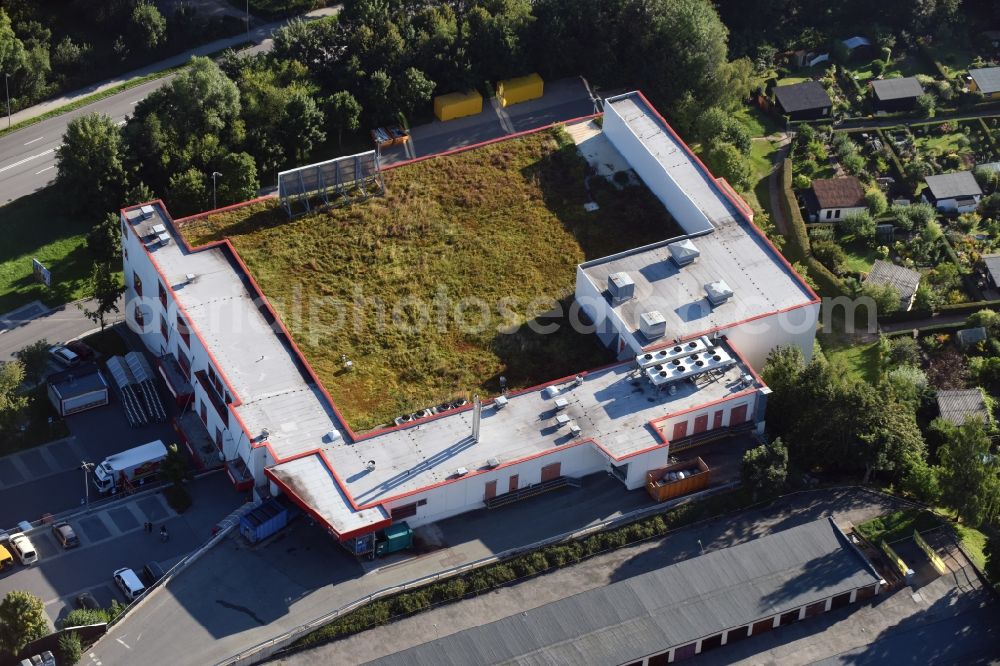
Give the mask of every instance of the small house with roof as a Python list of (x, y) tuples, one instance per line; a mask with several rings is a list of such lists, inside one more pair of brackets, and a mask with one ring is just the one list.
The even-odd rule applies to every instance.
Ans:
[(920, 273), (882, 260), (875, 260), (870, 271), (864, 280), (864, 284), (887, 285), (892, 286), (900, 296), (900, 309), (907, 312), (911, 309), (921, 277)]
[(806, 196), (806, 203), (809, 213), (810, 221), (819, 222), (835, 222), (850, 214), (866, 210), (864, 191), (858, 178), (851, 176), (827, 179), (817, 179), (813, 181), (810, 190)]
[(969, 70), (969, 90), (975, 92), (980, 92), (988, 99), (1000, 99), (1000, 66)]
[(952, 390), (941, 390), (937, 392), (936, 400), (941, 418), (955, 425), (960, 425), (969, 419), (979, 419), (986, 425), (990, 420), (990, 412), (982, 389), (977, 387), (972, 389)]
[(907, 111), (915, 108), (917, 100), (925, 92), (916, 77), (906, 77), (872, 81), (871, 85), (875, 108), (880, 111), (890, 112)]
[(983, 193), (979, 185), (971, 171), (962, 171), (958, 172), (928, 176), (924, 179), (927, 185), (921, 194), (924, 201), (933, 205), (941, 212), (958, 213), (964, 213), (974, 211), (982, 197)]
[(826, 118), (831, 115), (832, 102), (827, 92), (820, 83), (813, 80), (789, 85), (776, 86), (773, 91), (776, 103), (781, 113), (787, 116), (791, 121), (812, 120)]

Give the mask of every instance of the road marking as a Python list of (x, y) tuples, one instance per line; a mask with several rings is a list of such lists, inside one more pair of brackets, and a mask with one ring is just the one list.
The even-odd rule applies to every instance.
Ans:
[(55, 164), (45, 168), (37, 172), (35, 172), (35, 175), (38, 175), (47, 171), (51, 169), (55, 168)]
[(50, 154), (54, 152), (55, 148), (53, 148), (37, 154), (30, 156), (19, 161), (0, 168), (0, 173), (8, 170), (30, 161), (46, 155)]
[(44, 138), (45, 137), (41, 136), (37, 138), (29, 141), (23, 144), (24, 145), (26, 146), (36, 142)]
[(131, 650), (131, 647), (124, 642), (121, 638), (115, 638), (117, 639), (115, 640), (128, 649)]

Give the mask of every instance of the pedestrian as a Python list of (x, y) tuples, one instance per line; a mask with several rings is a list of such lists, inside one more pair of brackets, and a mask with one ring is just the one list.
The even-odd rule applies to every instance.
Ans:
[(152, 533), (152, 523), (148, 521), (144, 523), (144, 528), (147, 533)]
[(165, 526), (166, 525), (162, 526), (161, 525), (160, 534), (161, 541), (167, 542), (168, 538), (169, 538), (167, 530)]

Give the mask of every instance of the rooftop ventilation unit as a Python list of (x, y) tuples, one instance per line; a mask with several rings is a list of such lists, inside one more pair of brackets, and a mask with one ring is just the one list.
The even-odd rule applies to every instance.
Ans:
[(649, 340), (657, 339), (663, 336), (666, 331), (666, 321), (662, 314), (658, 311), (651, 311), (640, 314), (639, 328), (642, 334)]
[(725, 370), (735, 365), (736, 361), (723, 349), (718, 347), (709, 350), (678, 356), (666, 363), (651, 365), (644, 368), (643, 372), (653, 385), (659, 388), (673, 384), (682, 380), (696, 377), (709, 372)]
[(635, 289), (635, 284), (631, 277), (625, 272), (617, 272), (608, 275), (608, 291), (610, 295), (612, 306), (617, 306), (629, 300), (634, 297)]
[(143, 219), (147, 219), (151, 217), (154, 213), (154, 209), (152, 205), (145, 205), (140, 208), (140, 212)]
[(718, 280), (705, 285), (705, 291), (708, 299), (713, 307), (721, 305), (731, 298), (734, 292), (724, 280)]
[(680, 342), (675, 345), (662, 348), (656, 351), (648, 352), (635, 356), (637, 365), (642, 368), (652, 365), (661, 364), (673, 360), (674, 358), (688, 354), (696, 353), (708, 350), (714, 347), (714, 343), (704, 336), (684, 342)]
[(486, 462), (486, 466), (491, 469), (499, 466), (500, 462), (499, 458), (495, 457), (490, 457)]
[(169, 245), (171, 238), (169, 232), (164, 232), (157, 235), (157, 238), (162, 245)]
[(187, 284), (194, 283), (197, 279), (198, 275), (193, 273), (189, 273), (185, 275), (185, 280)]
[(459, 467), (453, 472), (454, 476), (459, 477), (465, 476), (469, 471), (467, 468), (463, 467)]
[(680, 268), (692, 263), (700, 256), (700, 252), (690, 239), (683, 240), (668, 244), (668, 248), (671, 254), (673, 260)]
[(343, 437), (341, 433), (335, 430), (330, 430), (323, 438), (326, 443), (338, 443), (343, 441)]
[(494, 401), (495, 408), (498, 410), (502, 409), (507, 406), (509, 401), (507, 397), (502, 395), (497, 397)]
[(165, 225), (161, 224), (156, 224), (158, 225), (153, 225), (151, 229), (153, 234), (159, 235), (164, 233), (167, 231)]

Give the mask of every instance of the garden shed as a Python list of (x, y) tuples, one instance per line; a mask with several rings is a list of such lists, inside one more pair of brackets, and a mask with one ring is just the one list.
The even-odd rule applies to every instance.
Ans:
[(872, 81), (871, 85), (876, 109), (889, 112), (912, 110), (916, 105), (917, 98), (925, 93), (916, 77), (904, 77)]
[(773, 92), (777, 104), (783, 114), (788, 116), (791, 121), (811, 120), (829, 117), (832, 106), (832, 102), (827, 92), (820, 83), (813, 80), (794, 84), (774, 87)]
[(876, 260), (864, 281), (865, 284), (886, 285), (892, 286), (900, 296), (900, 309), (907, 312), (912, 306), (921, 276), (919, 272), (909, 269), (881, 260)]
[(941, 418), (959, 426), (969, 418), (980, 418), (984, 423), (988, 423), (990, 415), (982, 389), (977, 387), (972, 389), (952, 390), (940, 390), (937, 394), (937, 404)]
[(983, 194), (979, 185), (971, 171), (960, 171), (958, 172), (928, 176), (924, 179), (927, 185), (922, 194), (922, 198), (942, 212), (963, 213), (975, 210)]
[(866, 210), (864, 191), (858, 178), (851, 176), (827, 179), (817, 179), (812, 182), (811, 193), (807, 202), (810, 214), (810, 220), (819, 222), (839, 220), (848, 215)]

